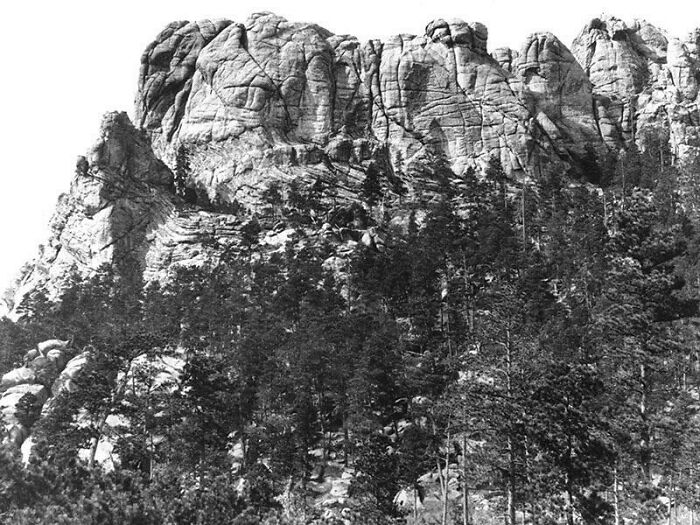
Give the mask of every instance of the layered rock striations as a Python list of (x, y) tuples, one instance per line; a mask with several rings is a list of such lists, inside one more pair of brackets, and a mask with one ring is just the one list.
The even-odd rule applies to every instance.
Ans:
[(75, 174), (69, 192), (60, 196), (57, 207), (50, 224), (50, 238), (24, 276), (16, 296), (23, 297), (32, 290), (46, 286), (50, 294), (57, 292), (65, 281), (74, 273), (85, 275), (104, 265), (114, 265), (123, 273), (139, 273), (143, 271), (143, 261), (148, 248), (148, 236), (174, 213), (176, 206), (172, 174), (165, 164), (153, 154), (149, 141), (145, 134), (135, 129), (125, 113), (110, 113), (104, 117), (97, 142), (86, 155), (78, 158)]
[[(511, 177), (533, 179), (554, 171), (582, 177), (583, 156), (615, 154), (636, 140), (643, 148), (646, 130), (654, 130), (669, 140), (676, 162), (696, 155), (700, 146), (700, 30), (683, 39), (674, 39), (644, 21), (629, 25), (612, 17), (591, 20), (569, 49), (551, 33), (533, 33), (518, 50), (504, 48), (488, 53), (488, 31), (482, 24), (440, 19), (428, 24), (423, 35), (399, 35), (384, 42), (334, 34), (314, 24), (292, 23), (271, 13), (257, 13), (242, 24), (226, 20), (171, 23), (142, 54), (134, 126), (123, 112), (106, 115), (98, 142), (78, 164), (71, 190), (60, 198), (51, 226), (51, 237), (25, 275), (14, 298), (15, 307), (30, 290), (45, 287), (56, 292), (73, 271), (83, 275), (106, 263), (149, 280), (165, 278), (174, 265), (203, 263), (240, 244), (241, 232), (252, 218), (261, 219), (260, 240), (296, 237), (335, 239), (339, 251), (348, 250), (350, 241), (377, 244), (380, 235), (368, 225), (350, 227), (334, 222), (339, 210), (357, 203), (366, 174), (379, 170), (402, 195), (381, 205), (391, 220), (426, 197), (434, 168), (444, 163), (458, 175), (470, 168), (481, 170), (491, 157), (498, 157)], [(266, 213), (265, 191), (276, 183), (285, 198), (291, 187), (320, 190), (332, 210), (327, 217), (311, 217), (306, 231), (289, 234), (274, 213)], [(177, 175), (191, 194), (187, 200), (174, 182)]]

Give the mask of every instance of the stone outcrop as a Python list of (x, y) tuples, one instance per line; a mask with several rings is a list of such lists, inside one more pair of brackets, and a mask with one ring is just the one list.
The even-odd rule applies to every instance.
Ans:
[(203, 48), (231, 22), (223, 20), (198, 22), (174, 22), (167, 26), (153, 43), (149, 45), (143, 54), (139, 86), (139, 96), (136, 102), (139, 127), (163, 135), (166, 140), (170, 140), (181, 118), (192, 87), (192, 79), (198, 57)]
[(50, 224), (50, 237), (23, 278), (16, 293), (16, 297), (23, 297), (32, 290), (46, 285), (51, 296), (59, 290), (72, 273), (87, 274), (103, 265), (113, 265), (123, 272), (143, 272), (141, 265), (147, 248), (147, 235), (173, 213), (173, 177), (166, 165), (155, 157), (145, 134), (135, 129), (125, 113), (109, 113), (104, 117), (97, 142), (85, 157), (79, 157), (74, 177), (69, 192), (60, 196)]
[(536, 33), (529, 37), (519, 52), (509, 64), (519, 84), (518, 89), (521, 99), (525, 102), (530, 113), (546, 133), (554, 149), (564, 158), (568, 152), (581, 157), (587, 144), (603, 151), (594, 111), (592, 86), (588, 77), (571, 52), (557, 37), (550, 33)]
[(588, 75), (593, 86), (596, 113), (603, 138), (608, 145), (620, 147), (632, 140), (643, 142), (644, 131), (652, 129), (667, 134), (673, 152), (678, 159), (683, 159), (700, 151), (700, 114), (698, 110), (698, 82), (700, 78), (700, 63), (698, 59), (698, 30), (685, 39), (670, 38), (665, 32), (644, 21), (636, 21), (629, 25), (613, 16), (594, 20), (587, 24), (573, 43), (573, 53)]
[[(22, 361), (32, 363), (27, 367), (18, 367), (3, 374), (0, 386), (0, 412), (4, 426), (0, 431), (2, 442), (21, 449), (25, 460), (30, 456), (33, 443), (30, 437), (30, 428), (37, 419), (50, 413), (55, 407), (60, 395), (74, 393), (78, 390), (77, 380), (92, 357), (90, 348), (77, 353), (69, 345), (69, 341), (49, 340), (38, 343), (37, 347), (26, 351)], [(119, 400), (126, 396), (138, 396), (146, 392), (151, 394), (156, 391), (171, 392), (178, 388), (185, 360), (181, 352), (176, 351), (165, 355), (140, 355), (128, 363), (128, 369), (114, 372), (114, 388), (121, 393)], [(95, 461), (109, 469), (118, 458), (112, 453), (114, 439), (128, 431), (130, 422), (124, 418), (110, 415), (100, 429), (101, 437), (95, 451)], [(88, 449), (80, 449), (81, 456), (88, 456), (93, 453)]]
[(76, 378), (87, 363), (89, 356), (89, 352), (85, 351), (85, 352), (80, 353), (68, 361), (63, 369), (53, 383), (51, 389), (52, 396), (55, 397), (64, 392), (74, 392), (75, 388), (74, 384)]
[(71, 373), (74, 378), (83, 367), (86, 361), (76, 364), (76, 357), (66, 364), (67, 356), (70, 351), (67, 341), (51, 340), (39, 343), (36, 348), (28, 350), (22, 360), (29, 365), (11, 370), (3, 375), (0, 384), (0, 409), (3, 419), (3, 442), (11, 444), (19, 449), (30, 434), (27, 425), (31, 425), (41, 413), (46, 413), (50, 404), (50, 398), (61, 392), (54, 386), (51, 390), (47, 387), (59, 376), (63, 377), (67, 373)]
[[(251, 16), (245, 23), (216, 22), (169, 26), (143, 56), (137, 109), (139, 123), (150, 133), (161, 157), (172, 164), (176, 144), (202, 145), (240, 139), (257, 142), (259, 147), (272, 147), (282, 144), (312, 144), (326, 146), (335, 139), (362, 139), (386, 143), (406, 160), (428, 149), (445, 156), (457, 171), (485, 162), (491, 156), (498, 155), (509, 171), (528, 172), (532, 156), (541, 152), (548, 158), (569, 161), (566, 144), (553, 144), (550, 138), (511, 84), (512, 54), (505, 54), (500, 62), (487, 53), (488, 30), (480, 24), (440, 20), (432, 21), (421, 36), (399, 35), (384, 42), (373, 40), (363, 44), (353, 37), (334, 35), (314, 24), (295, 24), (267, 12)], [(585, 99), (587, 83), (577, 76), (559, 78), (566, 95)], [(561, 68), (564, 61), (575, 64), (572, 55), (560, 44), (562, 56), (553, 51), (555, 44), (543, 43), (543, 69), (551, 57)], [(596, 125), (591, 118), (576, 123), (589, 140), (596, 141)], [(163, 71), (164, 57), (171, 57), (169, 71)], [(200, 49), (195, 67), (191, 67), (193, 51)]]

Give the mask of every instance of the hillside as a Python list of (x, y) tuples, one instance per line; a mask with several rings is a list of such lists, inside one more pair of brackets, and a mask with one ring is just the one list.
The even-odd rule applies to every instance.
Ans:
[(691, 523), (700, 502), (699, 428), (698, 235), (700, 192), (700, 29), (681, 40), (646, 22), (602, 18), (589, 21), (569, 49), (551, 33), (533, 33), (519, 49), (489, 49), (487, 27), (457, 20), (432, 20), (421, 34), (364, 42), (314, 25), (293, 23), (269, 13), (257, 13), (243, 23), (221, 20), (171, 23), (142, 54), (134, 123), (122, 111), (105, 115), (96, 144), (78, 160), (70, 190), (59, 198), (49, 237), (7, 298), (9, 317), (0, 320), (1, 405), (6, 430), (0, 511), (7, 523), (541, 523)]

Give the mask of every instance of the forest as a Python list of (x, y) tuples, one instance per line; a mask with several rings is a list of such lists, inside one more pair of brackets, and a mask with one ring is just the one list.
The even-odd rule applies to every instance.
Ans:
[[(313, 218), (370, 224), (383, 234), (382, 246), (360, 244), (351, 255), (338, 262), (332, 242), (289, 243), (284, 249), (266, 252), (259, 244), (260, 221), (253, 215), (247, 223), (241, 248), (206, 266), (180, 268), (170, 281), (145, 285), (106, 266), (89, 279), (77, 277), (56, 302), (38, 290), (23, 306), (19, 321), (0, 320), (0, 373), (18, 365), (25, 350), (50, 337), (68, 340), (73, 351), (90, 355), (72, 390), (63, 392), (44, 415), (33, 414), (31, 398), (24, 403), (34, 445), (26, 466), (18, 450), (8, 446), (0, 450), (0, 516), (4, 523), (75, 524), (341, 524), (624, 524), (693, 523), (700, 504), (700, 328), (697, 321), (700, 286), (700, 169), (694, 164), (676, 165), (652, 141), (642, 151), (632, 147), (623, 159), (599, 159), (592, 151), (583, 159), (584, 173), (543, 176), (537, 180), (511, 180), (495, 158), (482, 173), (470, 169), (461, 177), (439, 164), (423, 175), (435, 188), (406, 199), (399, 184), (379, 167), (368, 170), (355, 203), (340, 210), (318, 196), (324, 188), (268, 189), (270, 214), (289, 228), (307, 231)], [(326, 510), (318, 501), (323, 479), (347, 474), (348, 488), (337, 513)], [(152, 357), (182, 359), (182, 373), (166, 379), (152, 371)], [(117, 459), (108, 470), (96, 460), (96, 446), (107, 433)], [(406, 210), (405, 220), (393, 220), (398, 203)]]

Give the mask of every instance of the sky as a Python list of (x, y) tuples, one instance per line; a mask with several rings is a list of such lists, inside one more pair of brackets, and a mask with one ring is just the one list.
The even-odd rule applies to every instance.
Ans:
[(84, 154), (96, 140), (101, 117), (106, 111), (125, 110), (132, 116), (141, 52), (169, 21), (224, 18), (242, 22), (253, 12), (272, 11), (292, 21), (314, 22), (338, 34), (353, 34), (363, 41), (401, 33), (422, 34), (427, 23), (436, 18), (457, 18), (485, 23), (489, 30), (489, 49), (505, 46), (519, 48), (529, 33), (549, 30), (568, 45), (589, 20), (605, 12), (625, 20), (644, 19), (668, 31), (671, 36), (683, 36), (700, 24), (700, 4), (697, 0), (611, 1), (594, 0), (567, 2), (560, 0), (482, 0), (478, 2), (443, 0), (354, 0), (350, 1), (230, 0), (122, 0), (118, 2), (25, 0), (0, 4), (2, 62), (0, 76), (0, 178), (3, 198), (0, 204), (0, 289), (4, 289), (15, 277), (23, 263), (31, 259), (48, 234), (47, 226), (59, 194), (68, 190), (78, 155)]

